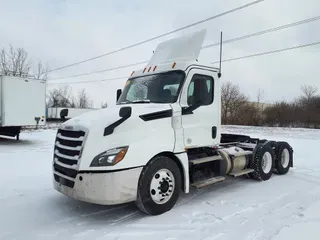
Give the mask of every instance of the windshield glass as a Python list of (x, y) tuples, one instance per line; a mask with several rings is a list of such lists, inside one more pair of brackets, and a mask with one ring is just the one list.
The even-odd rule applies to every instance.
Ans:
[(118, 104), (127, 103), (172, 103), (176, 102), (182, 85), (186, 74), (182, 71), (171, 71), (169, 72), (156, 74), (152, 75), (133, 78), (127, 80), (126, 85), (118, 101)]

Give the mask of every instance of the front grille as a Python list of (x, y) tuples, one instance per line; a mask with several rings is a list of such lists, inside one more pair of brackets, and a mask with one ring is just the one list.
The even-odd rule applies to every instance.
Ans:
[(72, 150), (66, 149), (60, 146), (56, 146), (56, 150), (60, 153), (67, 156), (71, 157), (75, 157), (76, 156), (77, 158), (80, 154), (80, 150)]
[(77, 131), (65, 130), (59, 129), (57, 133), (54, 151), (54, 158), (58, 161), (67, 165), (74, 166), (72, 165), (77, 165), (80, 158), (83, 147), (84, 138), (85, 136), (85, 132), (83, 131)]
[(58, 132), (59, 133), (63, 136), (65, 137), (74, 138), (78, 138), (83, 137), (85, 136), (85, 132), (83, 131), (72, 131), (59, 129)]
[(72, 147), (76, 147), (74, 148), (78, 147), (81, 147), (82, 143), (82, 141), (72, 141), (63, 139), (59, 139), (59, 143), (62, 145)]
[(55, 155), (55, 158), (57, 161), (67, 165), (77, 165), (78, 161), (76, 160), (72, 160), (63, 158)]
[(76, 170), (63, 167), (55, 163), (54, 164), (54, 168), (55, 172), (57, 172), (61, 174), (74, 179), (75, 178), (76, 178), (78, 171)]
[(53, 164), (55, 180), (66, 186), (73, 188), (74, 184), (74, 180), (77, 175), (78, 163), (81, 157), (82, 150), (83, 148), (84, 140), (86, 133), (80, 130), (66, 130), (58, 129), (55, 141), (54, 154), (54, 164)]

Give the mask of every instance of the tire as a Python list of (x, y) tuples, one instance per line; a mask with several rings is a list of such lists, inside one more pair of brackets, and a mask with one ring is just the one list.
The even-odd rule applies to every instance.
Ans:
[(290, 145), (286, 142), (278, 142), (276, 147), (275, 154), (275, 165), (274, 172), (280, 175), (282, 175), (287, 174), (289, 170), (292, 165), (293, 159), (293, 151)]
[(273, 170), (275, 162), (275, 154), (272, 148), (272, 146), (271, 142), (267, 142), (263, 143), (258, 143), (254, 151), (252, 161), (250, 164), (250, 168), (254, 169), (254, 172), (249, 173), (250, 178), (260, 181), (265, 181), (270, 179), (273, 173)]
[(136, 204), (139, 209), (143, 212), (150, 215), (157, 215), (162, 214), (172, 209), (176, 203), (179, 197), (181, 189), (181, 175), (180, 170), (177, 164), (171, 159), (165, 156), (157, 156), (150, 161), (143, 169), (139, 179), (137, 197)]

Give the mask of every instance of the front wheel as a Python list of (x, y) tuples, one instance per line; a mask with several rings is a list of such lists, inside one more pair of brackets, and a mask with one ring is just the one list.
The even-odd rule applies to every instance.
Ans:
[(138, 185), (138, 190), (136, 204), (139, 209), (144, 212), (150, 215), (158, 215), (166, 212), (172, 209), (176, 203), (179, 197), (181, 189), (181, 175), (180, 170), (176, 163), (171, 159), (165, 156), (158, 156), (150, 161), (148, 165), (144, 167), (141, 174)]

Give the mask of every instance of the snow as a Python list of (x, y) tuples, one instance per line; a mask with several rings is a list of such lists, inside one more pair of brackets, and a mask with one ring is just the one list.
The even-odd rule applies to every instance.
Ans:
[(10, 139), (0, 138), (0, 239), (98, 239), (119, 240), (128, 239), (132, 240), (139, 239), (168, 240), (181, 239), (185, 240), (242, 239), (272, 239), (276, 240), (291, 239), (320, 239), (320, 234), (317, 230), (320, 225), (320, 160), (315, 151), (320, 145), (320, 130), (250, 127), (224, 126), (224, 132), (245, 134), (255, 137), (288, 141), (294, 148), (294, 166), (286, 176), (274, 175), (269, 181), (259, 182), (242, 177), (229, 179), (223, 182), (197, 190), (193, 189), (189, 194), (182, 194), (177, 205), (169, 212), (159, 216), (147, 216), (137, 210), (133, 203), (116, 206), (102, 206), (75, 201), (55, 191), (52, 187), (51, 163), (55, 129), (49, 129), (34, 131), (27, 131), (22, 133), (20, 142)]

